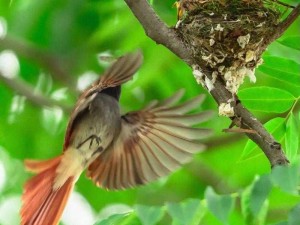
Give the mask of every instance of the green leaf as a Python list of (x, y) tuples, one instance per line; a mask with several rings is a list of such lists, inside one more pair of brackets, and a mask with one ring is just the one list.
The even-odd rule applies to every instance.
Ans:
[(277, 166), (272, 170), (271, 177), (272, 182), (274, 185), (279, 187), (284, 191), (288, 193), (295, 194), (297, 194), (297, 189), (299, 178), (298, 172), (299, 168), (299, 165), (295, 163), (288, 166)]
[(62, 129), (63, 129), (61, 121), (62, 121), (63, 117), (63, 112), (60, 108), (56, 107), (54, 108), (44, 108), (42, 111), (42, 124), (46, 131), (53, 135), (57, 133)]
[(288, 225), (299, 225), (300, 223), (300, 204), (299, 204), (293, 208), (290, 212), (288, 216)]
[(269, 209), (269, 201), (267, 198), (263, 203), (260, 211), (258, 215), (257, 216), (257, 224), (260, 225), (265, 225), (265, 222), (267, 218), (267, 216)]
[(136, 205), (135, 208), (138, 218), (140, 219), (143, 225), (152, 225), (157, 224), (158, 221), (163, 217), (164, 213), (164, 209), (165, 208), (152, 206)]
[[(251, 110), (259, 111), (268, 112), (282, 113), (285, 112), (291, 108), (295, 100), (295, 97), (290, 93), (284, 90), (276, 88), (273, 88), (264, 86), (262, 87), (256, 87), (244, 89), (239, 92), (239, 96), (245, 107)], [(299, 79), (300, 81), (300, 76)]]
[(272, 186), (269, 176), (265, 175), (260, 177), (261, 178), (256, 177), (253, 183), (242, 193), (242, 197), (241, 201), (242, 205), (242, 211), (243, 215), (250, 224), (254, 223), (257, 224), (264, 224), (264, 220), (265, 220), (268, 207), (267, 208), (268, 203), (267, 198), (268, 197), (270, 192), (271, 192)]
[(286, 221), (282, 221), (274, 224), (271, 225), (288, 225), (288, 222)]
[(288, 47), (295, 49), (300, 50), (300, 36), (290, 36), (285, 38), (284, 38), (280, 40), (278, 40), (279, 43)]
[(208, 187), (205, 192), (205, 197), (207, 201), (207, 204), (208, 208), (216, 218), (217, 218), (224, 224), (228, 224), (228, 220), (230, 212), (232, 211), (233, 205), (233, 199), (231, 196), (227, 195), (217, 195), (211, 187)]
[(250, 207), (251, 210), (254, 215), (255, 215), (259, 214), (262, 208), (262, 206), (267, 198), (271, 190), (272, 186), (269, 176), (265, 175), (263, 176), (262, 176), (258, 179), (255, 182), (251, 192)]
[(167, 206), (167, 210), (170, 215), (172, 218), (174, 223), (182, 225), (196, 225), (200, 224), (200, 222), (204, 214), (204, 210), (199, 199), (190, 199), (181, 203), (168, 203)]
[[(279, 141), (284, 137), (285, 133), (285, 119), (283, 118), (278, 117), (271, 120), (264, 124), (264, 126), (267, 130), (267, 131), (273, 135), (275, 139)], [(246, 144), (242, 154), (241, 159), (242, 160), (249, 156), (251, 153), (257, 149), (258, 149), (257, 145), (251, 140), (248, 140)]]
[(300, 85), (300, 64), (296, 63), (295, 61), (284, 58), (272, 56), (265, 56), (264, 59), (264, 63), (257, 69), (267, 75), (279, 80), (280, 80), (299, 87)]
[(114, 225), (121, 224), (122, 221), (127, 217), (128, 217), (128, 214), (114, 214), (116, 215), (112, 215), (108, 217), (108, 218), (98, 222), (93, 225)]
[(286, 125), (286, 134), (285, 139), (286, 147), (286, 154), (288, 159), (292, 162), (293, 162), (297, 159), (297, 155), (299, 142), (299, 127), (297, 124), (296, 118), (295, 117), (293, 113), (290, 114), (292, 115), (290, 115)]

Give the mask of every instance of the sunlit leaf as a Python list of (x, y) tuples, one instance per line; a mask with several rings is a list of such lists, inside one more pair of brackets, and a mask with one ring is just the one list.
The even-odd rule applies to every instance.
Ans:
[(161, 219), (164, 214), (164, 208), (162, 207), (149, 206), (141, 205), (136, 205), (135, 208), (138, 218), (140, 219), (143, 225), (155, 225)]
[(271, 225), (288, 225), (288, 222), (286, 221), (282, 221), (274, 224)]
[(256, 180), (253, 187), (251, 191), (250, 208), (252, 212), (254, 215), (259, 214), (262, 208), (262, 206), (264, 202), (267, 198), (271, 190), (272, 186), (272, 185), (268, 176), (264, 175), (266, 176), (262, 176), (257, 180)]
[(7, 24), (6, 20), (2, 17), (0, 17), (0, 39), (5, 37), (7, 32)]
[[(264, 126), (268, 132), (269, 132), (273, 135), (275, 139), (279, 141), (284, 137), (285, 133), (285, 119), (283, 118), (278, 117), (271, 120), (264, 124)], [(256, 149), (258, 149), (257, 145), (251, 140), (248, 140), (243, 151), (241, 158), (241, 160), (246, 158)]]
[(1, 76), (3, 76), (10, 79), (14, 78), (18, 75), (20, 68), (20, 64), (16, 54), (13, 51), (9, 50), (5, 50), (0, 52), (0, 70)]
[(252, 223), (256, 221), (255, 223), (259, 224), (263, 224), (265, 219), (267, 207), (268, 203), (267, 198), (271, 190), (272, 186), (269, 176), (265, 175), (260, 177), (256, 177), (256, 178), (252, 184), (243, 192), (242, 197), (241, 204), (242, 202), (242, 210), (244, 217), (248, 222)]
[(14, 123), (16, 120), (17, 116), (21, 114), (24, 110), (26, 97), (19, 95), (17, 95), (13, 97), (11, 104), (9, 117), (8, 118), (8, 122), (10, 123)]
[(125, 218), (127, 216), (123, 214), (116, 214), (114, 215), (113, 215), (104, 220), (101, 221), (95, 224), (96, 225), (110, 225), (115, 224), (119, 222)]
[(4, 188), (7, 177), (6, 176), (6, 170), (4, 166), (4, 164), (0, 159), (0, 195), (1, 193)]
[[(296, 98), (290, 93), (286, 91), (281, 89), (268, 87), (264, 86), (265, 87), (256, 87), (244, 89), (239, 92), (239, 96), (241, 100), (245, 106), (246, 107), (251, 110), (267, 112), (283, 113), (284, 112), (291, 108)], [(299, 79), (300, 81), (300, 76)]]
[(288, 225), (299, 225), (300, 223), (300, 204), (299, 204), (293, 208), (290, 212), (288, 216)]
[(299, 165), (295, 163), (288, 166), (278, 166), (272, 169), (271, 179), (273, 184), (279, 187), (284, 191), (288, 193), (295, 194), (297, 193), (297, 188), (299, 180), (299, 176), (298, 173), (299, 169)]
[(294, 49), (300, 50), (300, 36), (291, 36), (278, 40), (279, 44), (280, 42), (281, 44)]
[(259, 67), (259, 71), (263, 72), (265, 74), (277, 79), (281, 81), (283, 81), (296, 86), (300, 86), (300, 64), (296, 63), (295, 61), (280, 57), (270, 56), (266, 56), (262, 59), (264, 59), (264, 63)]
[(43, 113), (42, 122), (45, 130), (47, 130), (50, 134), (54, 134), (58, 132), (61, 128), (62, 130), (62, 126), (61, 122), (63, 117), (63, 112), (60, 108), (56, 107), (54, 108), (45, 108), (43, 109)]
[(285, 135), (286, 150), (287, 158), (292, 162), (294, 162), (296, 160), (297, 156), (299, 141), (299, 127), (297, 123), (296, 119), (293, 113), (291, 113), (287, 122), (286, 127), (286, 137)]
[(8, 197), (4, 199), (2, 198), (0, 202), (0, 224), (3, 225), (15, 225), (20, 224), (20, 217), (18, 216), (19, 212), (20, 204), (21, 206), (21, 201), (20, 196), (16, 195), (11, 195), (13, 196), (8, 196)]
[(180, 225), (196, 225), (200, 224), (200, 222), (204, 214), (204, 210), (199, 199), (190, 199), (180, 203), (168, 203), (167, 206), (167, 210), (173, 220), (173, 223)]
[(258, 215), (257, 216), (257, 224), (260, 225), (264, 225), (266, 224), (265, 220), (266, 222), (268, 212), (269, 210), (269, 202), (267, 198), (263, 203), (260, 211)]
[(209, 210), (213, 213), (213, 215), (217, 218), (224, 224), (228, 224), (229, 215), (233, 207), (234, 203), (233, 199), (231, 196), (227, 195), (217, 195), (211, 187), (208, 187), (205, 192), (205, 197), (207, 201), (207, 205)]
[(67, 88), (63, 88), (55, 90), (52, 94), (51, 92), (51, 98), (55, 99), (56, 100), (62, 100), (66, 98)]
[(53, 86), (53, 81), (52, 77), (43, 73), (40, 73), (38, 77), (38, 79), (34, 87), (34, 92), (38, 93), (42, 93), (49, 94)]
[(108, 217), (108, 218), (98, 222), (93, 225), (124, 225), (127, 223), (123, 222), (131, 215), (127, 213), (128, 214), (115, 214)]
[(70, 224), (83, 225), (90, 224), (94, 223), (95, 220), (94, 211), (85, 197), (80, 193), (75, 191), (76, 192), (72, 192), (70, 197), (64, 210), (64, 213), (61, 219), (64, 225), (65, 224)]

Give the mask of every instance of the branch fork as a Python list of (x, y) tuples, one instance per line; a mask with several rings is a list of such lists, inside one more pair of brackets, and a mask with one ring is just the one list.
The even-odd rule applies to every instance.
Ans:
[[(233, 98), (233, 94), (227, 90), (223, 80), (218, 77), (213, 77), (211, 73), (206, 70), (206, 65), (199, 63), (199, 61), (194, 59), (192, 52), (187, 47), (178, 36), (175, 29), (167, 27), (160, 19), (146, 0), (124, 0), (143, 27), (147, 35), (155, 42), (163, 45), (189, 65), (193, 69), (193, 73), (198, 83), (201, 83), (210, 93), (218, 104), (219, 105), (229, 103), (233, 110), (233, 115), (229, 116), (233, 123), (242, 130), (248, 131), (251, 130), (251, 132), (243, 132), (260, 147), (268, 159), (272, 167), (279, 165), (287, 165), (289, 162), (284, 153), (280, 144), (276, 141), (272, 135), (268, 133), (261, 123), (244, 107), (237, 97)], [(277, 31), (271, 36), (264, 40), (265, 47), (282, 35), (289, 26), (293, 23), (300, 13), (300, 3), (292, 11), (286, 19), (277, 26)], [(214, 81), (212, 89), (205, 80), (206, 79)], [(199, 68), (196, 71), (195, 68)]]

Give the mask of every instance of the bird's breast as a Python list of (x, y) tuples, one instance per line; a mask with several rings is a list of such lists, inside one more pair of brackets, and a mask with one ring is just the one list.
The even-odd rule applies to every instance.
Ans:
[(83, 159), (83, 163), (89, 164), (87, 163), (97, 156), (106, 149), (113, 139), (118, 133), (121, 125), (121, 121), (119, 109), (119, 105), (116, 99), (111, 97), (108, 95), (99, 93), (95, 98), (88, 106), (87, 108), (81, 116), (75, 127), (71, 137), (71, 143), (72, 147), (76, 148), (82, 155)]

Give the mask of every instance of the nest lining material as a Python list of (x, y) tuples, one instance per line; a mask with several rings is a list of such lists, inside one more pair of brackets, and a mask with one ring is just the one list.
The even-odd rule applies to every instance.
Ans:
[(280, 14), (277, 10), (265, 7), (261, 1), (254, 1), (250, 4), (245, 1), (228, 1), (229, 3), (222, 3), (207, 0), (191, 11), (187, 11), (177, 28), (181, 37), (188, 47), (191, 48), (194, 57), (200, 65), (206, 65), (205, 71), (209, 71), (213, 77), (211, 81), (201, 73), (201, 69), (197, 67), (194, 68), (195, 79), (210, 91), (213, 89), (213, 84), (217, 76), (221, 76), (225, 83), (228, 90), (233, 94), (237, 93), (239, 87), (243, 82), (245, 76), (248, 76), (253, 83), (256, 79), (254, 73), (256, 67), (262, 63), (261, 55), (266, 47), (264, 42), (268, 37), (276, 31), (276, 27), (279, 22)]

